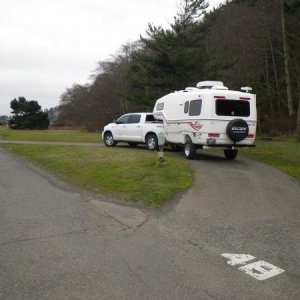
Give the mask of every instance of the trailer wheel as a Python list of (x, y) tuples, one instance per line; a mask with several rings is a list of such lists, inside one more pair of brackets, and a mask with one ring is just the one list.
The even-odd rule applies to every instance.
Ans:
[(195, 146), (192, 142), (192, 140), (188, 137), (185, 144), (184, 145), (184, 155), (186, 159), (193, 159), (195, 155), (196, 151), (196, 147)]
[(226, 149), (225, 148), (224, 152), (226, 159), (230, 160), (234, 160), (236, 157), (238, 153), (238, 150)]
[(146, 145), (149, 150), (152, 151), (156, 150), (158, 147), (158, 140), (156, 135), (154, 134), (149, 134), (146, 138)]
[(114, 139), (112, 133), (110, 132), (106, 132), (104, 135), (104, 144), (108, 147), (112, 147), (116, 145), (117, 143)]

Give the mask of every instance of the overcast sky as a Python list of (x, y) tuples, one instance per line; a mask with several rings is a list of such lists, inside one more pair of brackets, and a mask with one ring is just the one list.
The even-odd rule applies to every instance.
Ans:
[[(43, 109), (57, 106), (61, 95), (67, 87), (71, 87), (74, 83), (85, 84), (99, 61), (105, 60), (118, 51), (121, 45), (138, 39), (140, 34), (144, 34), (149, 22), (166, 28), (172, 22), (180, 4), (180, 0), (0, 0), (0, 115), (10, 115), (10, 101), (22, 95), (28, 100), (37, 100)], [(216, 6), (224, 0), (210, 0), (211, 6)]]

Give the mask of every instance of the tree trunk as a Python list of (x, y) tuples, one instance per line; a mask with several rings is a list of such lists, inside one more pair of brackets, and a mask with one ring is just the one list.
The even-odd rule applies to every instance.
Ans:
[(292, 91), (291, 82), (289, 64), (289, 56), (287, 38), (284, 9), (284, 0), (281, 0), (281, 21), (282, 33), (283, 45), (284, 57), (285, 77), (286, 83), (287, 99), (288, 111), (290, 118), (293, 114), (293, 110)]
[(265, 69), (266, 67), (265, 74), (265, 78), (267, 89), (267, 90), (269, 101), (270, 106), (272, 115), (273, 115), (274, 111), (274, 108), (271, 95), (270, 84), (269, 67), (268, 62), (268, 58), (266, 52), (265, 53)]
[(298, 77), (297, 84), (297, 89), (299, 101), (298, 106), (297, 118), (296, 131), (298, 137), (300, 138), (300, 81)]
[(277, 108), (280, 116), (281, 114), (281, 107), (280, 103), (281, 99), (280, 100), (281, 96), (279, 85), (279, 82), (277, 72), (277, 66), (276, 64), (274, 52), (273, 45), (270, 35), (268, 33), (268, 37), (271, 54), (273, 69), (275, 79), (277, 94)]

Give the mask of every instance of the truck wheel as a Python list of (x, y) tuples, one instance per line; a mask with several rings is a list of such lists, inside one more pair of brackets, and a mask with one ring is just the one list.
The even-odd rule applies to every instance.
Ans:
[(116, 145), (117, 143), (114, 139), (112, 133), (110, 132), (106, 132), (104, 135), (104, 144), (109, 147), (112, 147)]
[(238, 150), (226, 149), (225, 148), (224, 152), (226, 159), (233, 160), (235, 159), (238, 153)]
[(152, 151), (156, 150), (158, 147), (158, 140), (156, 135), (154, 134), (149, 134), (146, 138), (146, 145), (149, 150)]
[(192, 142), (190, 138), (188, 138), (184, 146), (184, 152), (185, 158), (189, 159), (193, 159), (195, 155), (196, 151), (196, 147), (195, 146)]

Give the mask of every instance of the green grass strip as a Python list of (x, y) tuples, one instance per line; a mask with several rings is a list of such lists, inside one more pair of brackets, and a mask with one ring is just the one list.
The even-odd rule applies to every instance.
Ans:
[(18, 130), (4, 129), (0, 129), (0, 138), (4, 140), (27, 141), (43, 141), (50, 142), (54, 141), (61, 142), (86, 142), (95, 143), (100, 142), (100, 133), (93, 133), (77, 130)]
[(186, 161), (171, 155), (167, 156), (165, 164), (158, 164), (157, 153), (138, 149), (105, 148), (44, 145), (17, 145), (9, 144), (2, 146), (17, 154), (54, 173), (60, 178), (89, 190), (118, 195), (132, 201), (142, 202), (147, 205), (157, 207), (170, 198), (180, 189), (186, 189), (192, 184), (192, 175), (190, 170)]
[(263, 162), (271, 165), (283, 171), (297, 179), (300, 180), (300, 141), (296, 137), (286, 136), (280, 136), (282, 137), (273, 138), (269, 140), (266, 140), (262, 138), (258, 138), (256, 141), (256, 148), (245, 150), (238, 151), (240, 155)]

